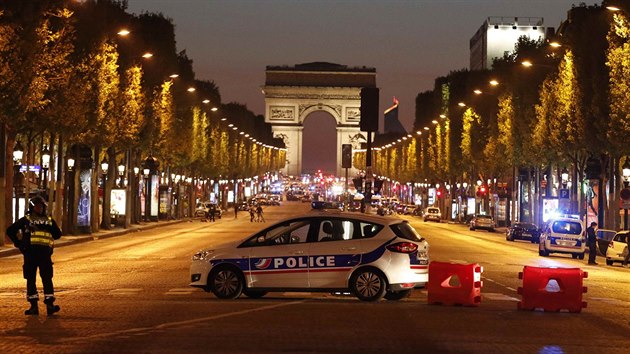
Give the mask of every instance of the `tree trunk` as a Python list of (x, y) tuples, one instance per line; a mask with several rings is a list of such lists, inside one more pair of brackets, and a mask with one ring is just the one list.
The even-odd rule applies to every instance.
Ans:
[[(6, 217), (6, 201), (11, 199), (5, 196), (10, 195), (6, 184), (7, 176), (11, 170), (8, 169), (7, 160), (7, 155), (6, 132), (5, 125), (1, 123), (0, 128), (0, 201), (5, 202), (0, 207), (1, 212), (0, 213), (0, 230), (6, 230), (10, 219)], [(0, 247), (10, 242), (3, 231), (3, 233), (0, 237)]]

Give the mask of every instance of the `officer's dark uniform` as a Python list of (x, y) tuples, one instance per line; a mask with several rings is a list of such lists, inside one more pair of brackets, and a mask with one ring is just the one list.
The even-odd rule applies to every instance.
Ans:
[(46, 215), (46, 203), (40, 196), (30, 199), (28, 215), (24, 216), (8, 227), (6, 233), (13, 242), (15, 246), (19, 248), (24, 257), (23, 274), (27, 282), (27, 299), (32, 307), (24, 312), (28, 315), (35, 315), (39, 314), (37, 305), (39, 298), (36, 283), (36, 277), (38, 267), (44, 290), (44, 302), (47, 307), (47, 314), (51, 315), (60, 310), (58, 305), (54, 305), (54, 289), (52, 280), (53, 276), (53, 263), (51, 259), (54, 241), (61, 237), (61, 230), (53, 219)]

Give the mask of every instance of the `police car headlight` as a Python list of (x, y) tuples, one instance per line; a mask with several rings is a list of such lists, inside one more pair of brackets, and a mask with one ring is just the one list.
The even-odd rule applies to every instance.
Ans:
[(195, 261), (201, 260), (205, 260), (213, 254), (215, 252), (212, 250), (203, 250), (205, 251), (200, 251), (196, 253), (192, 256), (192, 260)]

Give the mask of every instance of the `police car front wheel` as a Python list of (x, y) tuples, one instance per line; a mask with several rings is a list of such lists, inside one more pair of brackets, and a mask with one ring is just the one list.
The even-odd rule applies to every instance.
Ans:
[(389, 291), (385, 292), (384, 298), (391, 301), (395, 301), (400, 300), (409, 296), (412, 290), (410, 289), (408, 290), (404, 290), (395, 292)]
[(248, 289), (246, 288), (247, 289), (243, 289), (243, 294), (250, 298), (260, 298), (266, 295), (268, 293), (265, 291), (260, 291)]
[(375, 269), (368, 268), (368, 269), (359, 270), (351, 277), (350, 286), (352, 291), (361, 301), (376, 301), (380, 299), (385, 295), (387, 284), (385, 277), (380, 272)]
[(243, 276), (240, 272), (230, 267), (222, 267), (214, 270), (209, 274), (208, 285), (216, 297), (223, 299), (234, 299), (239, 297), (243, 290), (244, 286)]

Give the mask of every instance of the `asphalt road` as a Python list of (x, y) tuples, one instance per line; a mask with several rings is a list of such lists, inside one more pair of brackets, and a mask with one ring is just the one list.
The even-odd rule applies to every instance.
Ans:
[[(230, 212), (213, 224), (198, 221), (176, 224), (111, 238), (61, 247), (55, 250), (55, 283), (61, 312), (49, 319), (44, 313), (36, 317), (22, 315), (27, 305), (21, 271), (21, 256), (0, 257), (0, 353), (251, 353), (308, 352), (377, 353), (628, 353), (630, 346), (630, 269), (613, 266), (587, 266), (585, 260), (574, 260), (566, 256), (539, 257), (535, 245), (523, 241), (507, 242), (503, 234), (469, 230), (462, 225), (425, 223), (418, 218), (405, 217), (431, 244), (431, 261), (480, 264), (483, 268), (482, 302), (477, 307), (428, 305), (426, 289), (415, 290), (409, 298), (400, 301), (360, 302), (355, 297), (322, 293), (271, 293), (261, 299), (219, 300), (210, 293), (188, 287), (190, 258), (195, 251), (214, 242), (242, 238), (264, 225), (251, 222), (244, 212), (236, 220)], [(589, 288), (583, 299), (588, 305), (581, 313), (528, 311), (517, 311), (519, 296), (515, 290), (523, 284), (518, 275), (525, 265), (548, 267), (578, 267), (589, 273), (583, 284)], [(283, 217), (309, 211), (307, 203), (285, 202), (282, 206), (265, 208), (266, 225)]]

